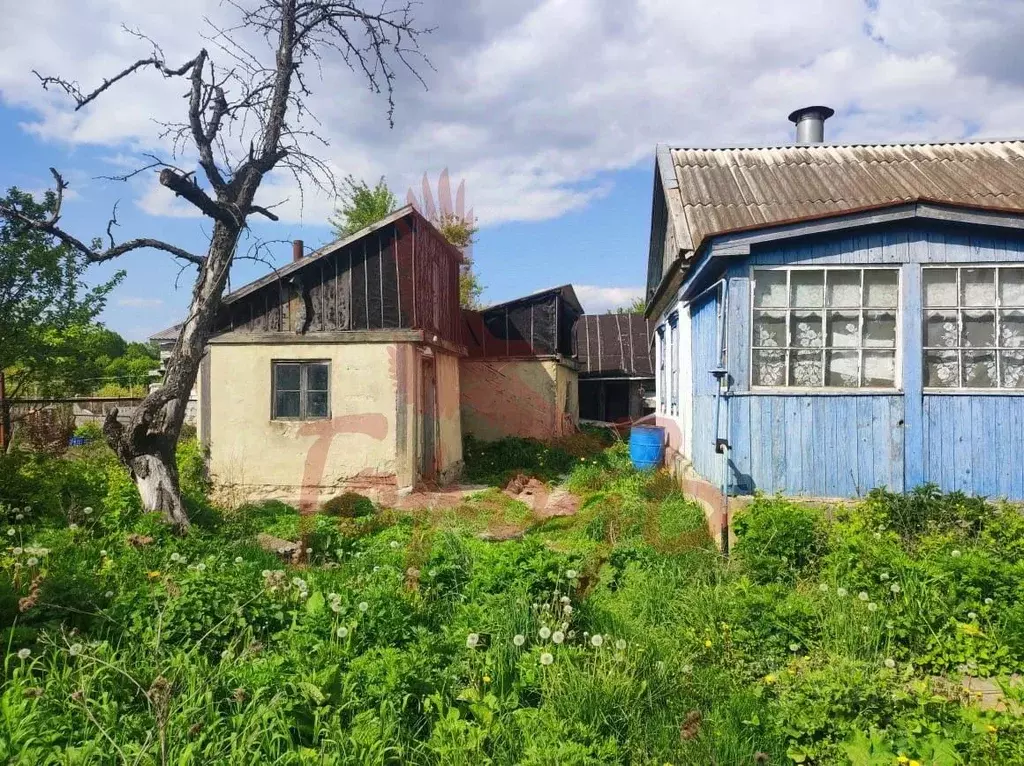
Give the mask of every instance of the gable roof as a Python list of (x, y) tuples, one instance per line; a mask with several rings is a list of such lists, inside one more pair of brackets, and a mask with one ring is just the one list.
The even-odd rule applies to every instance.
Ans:
[(577, 360), (580, 378), (597, 377), (654, 378), (654, 365), (651, 348), (653, 323), (640, 314), (581, 315), (574, 329)]
[(535, 301), (540, 300), (555, 294), (560, 295), (573, 308), (580, 314), (584, 313), (572, 284), (565, 284), (560, 286), (545, 289), (480, 309), (483, 312), (526, 304)]
[(706, 239), (720, 233), (887, 204), (925, 199), (986, 208), (1024, 210), (1024, 141), (1020, 140), (912, 144), (874, 145), (808, 145), (756, 148), (729, 148), (711, 149), (659, 147), (657, 161), (668, 200), (681, 250), (697, 251)]
[[(230, 304), (256, 291), (265, 286), (303, 269), (312, 263), (359, 240), (372, 233), (408, 216), (413, 216), (436, 231), (434, 224), (417, 211), (413, 205), (409, 204), (402, 207), (376, 222), (347, 236), (329, 243), (298, 260), (276, 269), (268, 274), (235, 290), (222, 298), (222, 304)], [(437, 231), (440, 241), (444, 243), (461, 264), (464, 259), (463, 254)]]

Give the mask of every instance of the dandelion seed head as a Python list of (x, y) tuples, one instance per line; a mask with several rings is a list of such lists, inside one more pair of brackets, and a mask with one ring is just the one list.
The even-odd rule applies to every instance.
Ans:
[(826, 583), (821, 583), (819, 586), (819, 591), (823, 593), (825, 593), (829, 592), (829, 585)]
[(563, 643), (565, 639), (565, 634), (560, 630), (552, 633), (551, 639), (554, 644), (559, 645)]
[(541, 665), (548, 666), (552, 664), (554, 660), (554, 656), (550, 653), (546, 652), (541, 654), (540, 659)]
[(875, 602), (871, 602), (869, 603), (868, 603), (867, 607), (870, 612), (874, 612), (877, 610), (878, 606)]
[(476, 648), (479, 643), (479, 634), (475, 633), (471, 633), (467, 635), (466, 644), (467, 648)]
[(394, 541), (394, 540), (390, 542), (390, 546), (392, 549), (396, 549), (400, 547), (400, 543), (397, 541)]
[(541, 639), (546, 640), (551, 636), (551, 632), (550, 628), (546, 626), (542, 626), (538, 632)]
[(19, 546), (20, 547), (14, 547), (12, 553), (13, 551), (13, 555), (18, 556), (22, 555), (24, 549)]
[(99, 554), (101, 557), (105, 557), (108, 555), (106, 550), (104, 549), (102, 550), (100, 550)]
[(364, 613), (369, 609), (369, 604), (365, 601), (361, 601), (358, 605), (359, 611)]
[(18, 658), (23, 661), (28, 659), (31, 654), (31, 650), (28, 648), (21, 648), (17, 653)]
[(563, 609), (563, 613), (566, 615), (571, 615), (573, 611), (573, 607), (570, 605), (565, 605)]
[(114, 596), (114, 592), (112, 591), (108, 591), (105, 593), (105, 597), (108, 598), (108, 599), (113, 597)]
[(573, 569), (566, 570), (566, 577), (571, 580), (576, 579), (578, 575), (577, 571)]
[(843, 587), (839, 587), (838, 589), (837, 587), (837, 594), (841, 597), (845, 597), (849, 594), (848, 593), (847, 589)]
[(27, 566), (32, 567), (36, 566), (38, 563), (38, 558), (34, 557), (29, 557), (26, 562)]
[(894, 659), (890, 658), (886, 658), (884, 662), (885, 667), (892, 669), (896, 668), (896, 663)]
[(681, 668), (681, 670), (684, 674), (688, 674), (693, 671), (692, 670), (692, 665), (688, 664), (684, 664)]
[(861, 601), (868, 601), (869, 597), (868, 593), (866, 591), (863, 591), (859, 592), (858, 597)]
[(234, 560), (235, 565), (236, 564), (241, 564), (245, 561), (244, 560), (242, 556), (237, 556)]
[(625, 640), (621, 638), (615, 641), (615, 646), (617, 650), (622, 651), (626, 649), (627, 643)]
[(987, 605), (992, 605), (994, 602), (992, 598), (987, 598), (983, 602)]
[(951, 556), (954, 558), (959, 558), (961, 555), (961, 551), (955, 549), (951, 552)]
[(973, 621), (977, 619), (977, 614), (973, 611), (968, 613), (968, 618)]
[(339, 626), (336, 631), (336, 635), (340, 638), (345, 638), (348, 634), (348, 628), (344, 626)]
[(591, 644), (596, 648), (598, 648), (602, 646), (604, 639), (600, 634), (594, 634), (590, 639)]
[(797, 652), (799, 649), (799, 645), (796, 643), (791, 643), (789, 646), (790, 651), (793, 652)]
[(17, 513), (15, 519), (16, 517), (16, 520), (20, 521), (24, 519), (24, 514), (22, 513)]
[(16, 534), (16, 530), (13, 528), (9, 528), (7, 531), (7, 535), (12, 537)]
[(77, 656), (81, 654), (84, 648), (81, 643), (75, 643), (70, 646), (68, 651), (71, 656)]
[(565, 604), (569, 604), (571, 599), (567, 596), (563, 596), (560, 598), (560, 602), (564, 605)]
[(517, 647), (522, 647), (526, 640), (524, 634), (516, 634), (513, 639), (513, 644)]
[(889, 580), (890, 576), (888, 573), (882, 573), (880, 576), (881, 581), (885, 581)]

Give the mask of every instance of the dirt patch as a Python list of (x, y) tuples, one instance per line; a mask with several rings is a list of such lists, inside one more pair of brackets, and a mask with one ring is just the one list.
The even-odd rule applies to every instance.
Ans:
[(445, 509), (457, 507), (465, 501), (468, 496), (487, 490), (488, 486), (478, 485), (454, 485), (443, 488), (434, 486), (419, 486), (412, 492), (397, 499), (393, 506), (399, 510), (426, 510)]
[(535, 519), (542, 520), (560, 516), (571, 516), (576, 514), (579, 509), (580, 499), (560, 487), (550, 492), (545, 484), (534, 478), (519, 475), (513, 478), (504, 490), (505, 495), (527, 505)]

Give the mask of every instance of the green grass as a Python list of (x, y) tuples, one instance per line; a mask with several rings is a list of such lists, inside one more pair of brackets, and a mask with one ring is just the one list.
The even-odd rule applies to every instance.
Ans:
[[(700, 506), (680, 495), (665, 474), (634, 472), (622, 443), (606, 449), (590, 437), (556, 446), (521, 441), (467, 447), (468, 475), (500, 487), (518, 473), (565, 484), (583, 496), (578, 515), (537, 523), (523, 504), (492, 488), (444, 511), (398, 512), (382, 508), (366, 518), (304, 517), (282, 503), (265, 503), (225, 512), (208, 504), (193, 444), (180, 451), (188, 502), (200, 521), (186, 539), (174, 536), (142, 512), (124, 473), (103, 450), (83, 449), (62, 460), (15, 456), (1, 459), (0, 637), (5, 648), (0, 679), (0, 762), (19, 764), (363, 764), (900, 764), (1007, 764), (1024, 762), (1024, 721), (1012, 712), (984, 712), (929, 679), (970, 673), (1006, 677), (1024, 667), (1024, 523), (1016, 509), (925, 491), (906, 497), (875, 492), (864, 504), (827, 514), (776, 498), (761, 498), (743, 513), (735, 556), (725, 560), (711, 542)], [(305, 541), (311, 565), (287, 566), (253, 544), (258, 532)], [(498, 526), (524, 529), (522, 539), (490, 544), (477, 536)]]

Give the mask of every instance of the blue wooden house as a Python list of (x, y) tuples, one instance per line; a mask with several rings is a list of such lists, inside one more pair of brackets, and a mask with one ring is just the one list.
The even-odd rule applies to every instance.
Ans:
[(798, 127), (798, 144), (780, 147), (707, 149), (657, 148), (648, 279), (648, 316), (656, 322), (657, 422), (667, 428), (669, 457), (684, 476), (714, 487), (719, 498), (759, 491), (823, 497), (854, 497), (883, 486), (901, 492), (930, 481), (944, 490), (1024, 500), (1024, 141), (977, 141), (889, 145), (831, 145), (820, 142), (830, 109), (814, 107), (790, 115)]

